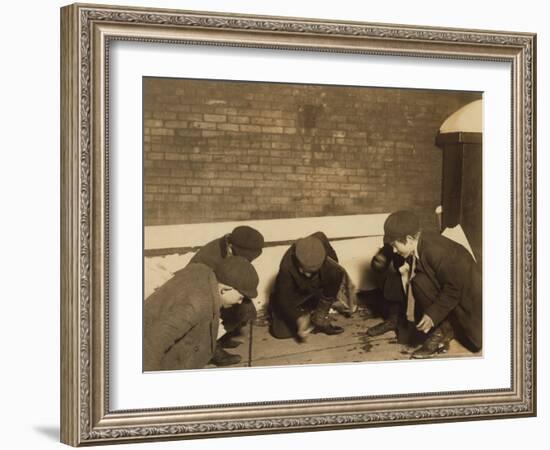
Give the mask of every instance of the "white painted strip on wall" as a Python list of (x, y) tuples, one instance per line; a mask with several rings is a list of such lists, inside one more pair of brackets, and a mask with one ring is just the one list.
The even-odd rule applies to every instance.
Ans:
[(323, 231), (330, 239), (365, 236), (383, 236), (383, 224), (389, 213), (377, 214), (355, 215), (285, 219), (257, 220), (233, 222), (225, 222), (160, 226), (150, 226), (144, 228), (144, 249), (149, 250), (201, 246), (232, 231), (237, 225), (248, 225), (255, 228), (263, 234), (266, 242), (275, 242), (293, 240), (306, 236), (317, 231)]

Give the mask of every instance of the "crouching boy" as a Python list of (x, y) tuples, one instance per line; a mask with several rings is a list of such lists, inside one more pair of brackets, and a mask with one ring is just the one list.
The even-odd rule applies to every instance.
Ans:
[(333, 325), (330, 320), (329, 311), (336, 299), (345, 276), (345, 270), (337, 264), (337, 256), (324, 233), (318, 232), (312, 235), (298, 240), (287, 250), (282, 259), (271, 297), (270, 305), (271, 317), (271, 334), (277, 338), (288, 338), (295, 337), (299, 340), (304, 340), (310, 332), (319, 332), (329, 335), (339, 334), (343, 332), (343, 328)]
[(416, 324), (416, 329), (428, 335), (423, 345), (412, 354), (412, 358), (428, 358), (447, 349), (450, 341), (456, 336), (470, 351), (479, 351), (482, 347), (482, 293), (481, 276), (478, 266), (468, 251), (461, 245), (437, 233), (422, 232), (417, 216), (412, 211), (399, 211), (389, 215), (384, 224), (384, 243), (392, 246), (395, 251), (408, 262), (410, 269), (406, 292), (406, 305), (405, 312), (407, 320)]
[(171, 279), (155, 292), (145, 301), (144, 316), (143, 365), (144, 371), (188, 369), (202, 369), (211, 359), (216, 349), (216, 342), (220, 317), (220, 309), (241, 303), (244, 297), (253, 298), (257, 297), (258, 276), (253, 266), (243, 257), (236, 256), (224, 260), (216, 267), (215, 271), (206, 265), (199, 263), (194, 263), (177, 272)]
[[(214, 270), (223, 260), (235, 256), (241, 256), (251, 262), (261, 255), (264, 243), (264, 236), (254, 228), (244, 225), (235, 228), (232, 232), (210, 242), (204, 245), (195, 255), (189, 263), (202, 263)], [(222, 309), (221, 314), (222, 324), (227, 333), (219, 339), (214, 353), (212, 357), (211, 363), (217, 366), (227, 366), (239, 363), (242, 358), (238, 355), (227, 352), (224, 348), (234, 348), (240, 345), (241, 341), (232, 338), (240, 335), (243, 327), (251, 321), (255, 320), (257, 316), (256, 308), (250, 298), (245, 297), (241, 303)]]

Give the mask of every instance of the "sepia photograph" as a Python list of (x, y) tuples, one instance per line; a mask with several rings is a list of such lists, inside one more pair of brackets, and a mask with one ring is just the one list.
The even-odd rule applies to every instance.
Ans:
[(474, 358), (483, 356), (482, 247), (482, 140), (483, 92), (180, 78), (143, 77), (143, 372), (154, 371), (379, 362), (441, 358)]

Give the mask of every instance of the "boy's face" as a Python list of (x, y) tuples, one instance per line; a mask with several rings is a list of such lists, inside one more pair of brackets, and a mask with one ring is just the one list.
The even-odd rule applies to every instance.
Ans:
[(315, 274), (315, 272), (309, 272), (305, 270), (298, 264), (298, 271), (303, 275), (308, 278), (310, 278), (314, 276)]
[(233, 288), (229, 287), (223, 287), (220, 292), (221, 302), (223, 308), (228, 308), (236, 304), (242, 303), (244, 296), (237, 290)]
[(401, 256), (405, 258), (409, 257), (414, 251), (416, 247), (417, 240), (411, 236), (406, 236), (405, 240), (396, 240), (391, 244), (395, 252)]

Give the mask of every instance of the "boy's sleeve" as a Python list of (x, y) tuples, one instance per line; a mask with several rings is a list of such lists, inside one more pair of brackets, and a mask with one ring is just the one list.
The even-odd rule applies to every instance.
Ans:
[(467, 278), (466, 268), (452, 253), (438, 256), (427, 255), (427, 260), (434, 270), (441, 289), (437, 299), (432, 304), (425, 312), (432, 320), (435, 326), (439, 325), (459, 303), (461, 299), (464, 283)]
[(181, 302), (176, 301), (162, 311), (162, 314), (148, 325), (144, 331), (144, 370), (155, 370), (159, 368), (162, 359), (164, 355), (176, 342), (184, 337), (199, 321), (199, 315), (193, 303)]
[(281, 270), (277, 276), (275, 284), (274, 296), (273, 300), (278, 306), (281, 312), (288, 320), (295, 321), (301, 315), (297, 306), (299, 294), (296, 291), (296, 286), (291, 274), (285, 270)]

